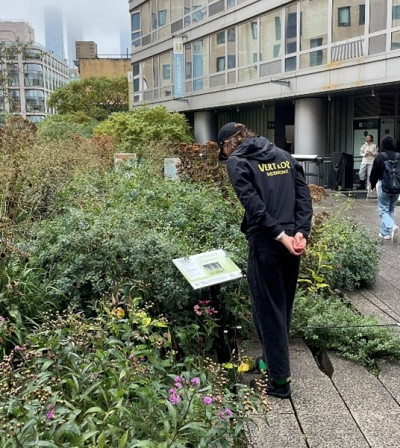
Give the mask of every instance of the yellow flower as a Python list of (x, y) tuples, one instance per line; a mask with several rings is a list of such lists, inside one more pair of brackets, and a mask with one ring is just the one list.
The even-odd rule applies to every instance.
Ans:
[(121, 319), (125, 316), (125, 311), (120, 307), (117, 308), (112, 311), (112, 313), (113, 315), (118, 318)]

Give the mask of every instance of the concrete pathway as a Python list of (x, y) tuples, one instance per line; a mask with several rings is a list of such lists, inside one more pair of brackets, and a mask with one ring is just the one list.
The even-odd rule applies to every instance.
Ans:
[[(333, 353), (327, 353), (324, 360), (325, 372), (320, 369), (306, 344), (298, 339), (291, 342), (292, 388), (292, 396), (290, 400), (281, 400), (270, 396), (271, 410), (267, 415), (268, 425), (261, 416), (256, 420), (259, 425), (250, 425), (248, 431), (253, 448), (400, 448), (400, 365), (387, 361), (378, 362), (380, 372), (377, 378), (359, 364), (339, 357)], [(373, 287), (348, 294), (349, 299), (362, 313), (374, 315), (382, 323), (396, 324), (400, 322), (400, 243), (394, 244), (389, 241), (382, 241), (382, 254), (377, 282)], [(347, 212), (369, 228), (373, 235), (377, 235), (379, 231), (379, 219), (376, 199), (366, 199), (365, 195), (357, 194), (357, 199), (350, 199), (352, 206)], [(349, 200), (344, 194), (329, 193), (328, 197), (315, 207), (315, 213), (325, 210), (342, 209)], [(258, 343), (253, 342), (241, 348), (251, 356), (259, 356), (261, 349)], [(395, 212), (400, 226), (400, 208)], [(247, 373), (245, 381), (251, 380), (254, 375)]]

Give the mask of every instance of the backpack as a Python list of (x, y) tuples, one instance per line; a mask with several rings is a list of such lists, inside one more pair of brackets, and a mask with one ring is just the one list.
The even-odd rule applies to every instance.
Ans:
[(381, 152), (382, 156), (386, 159), (384, 162), (384, 167), (383, 176), (381, 182), (381, 186), (383, 191), (389, 194), (400, 194), (400, 154), (398, 153), (395, 154), (395, 159), (390, 159), (388, 154), (385, 152)]

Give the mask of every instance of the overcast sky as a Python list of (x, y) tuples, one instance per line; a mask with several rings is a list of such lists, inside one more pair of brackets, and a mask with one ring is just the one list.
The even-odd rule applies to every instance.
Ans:
[(129, 39), (130, 22), (129, 7), (129, 0), (0, 0), (0, 20), (14, 19), (27, 21), (34, 28), (36, 41), (45, 46), (43, 14), (44, 6), (49, 5), (54, 6), (59, 5), (63, 13), (64, 17), (71, 17), (82, 25), (83, 33), (83, 40), (96, 41), (99, 55), (108, 54), (121, 54), (120, 35), (121, 31)]

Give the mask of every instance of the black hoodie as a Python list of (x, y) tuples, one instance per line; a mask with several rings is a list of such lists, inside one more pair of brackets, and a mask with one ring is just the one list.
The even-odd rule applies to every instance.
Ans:
[(385, 157), (381, 153), (386, 152), (390, 160), (395, 158), (395, 154), (398, 150), (396, 143), (392, 136), (386, 135), (381, 142), (380, 149), (380, 153), (374, 158), (373, 166), (371, 171), (370, 178), (371, 190), (375, 189), (377, 182), (383, 178)]
[(309, 189), (305, 181), (303, 169), (300, 164), (285, 151), (277, 147), (264, 137), (252, 137), (247, 139), (233, 151), (227, 162), (227, 170), (234, 189), (245, 210), (245, 216), (242, 223), (241, 230), (248, 235), (255, 232), (265, 231), (274, 238), (284, 230), (291, 236), (300, 231), (306, 238), (310, 232), (312, 215), (312, 204)]

